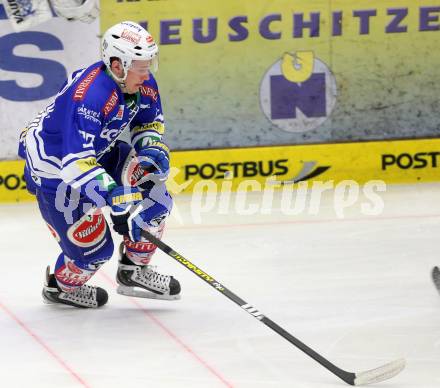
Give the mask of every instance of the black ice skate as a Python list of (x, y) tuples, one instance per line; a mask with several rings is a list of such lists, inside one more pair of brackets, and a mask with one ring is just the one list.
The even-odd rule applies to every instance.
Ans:
[(81, 308), (97, 308), (102, 306), (108, 302), (108, 295), (106, 291), (99, 287), (95, 287), (84, 284), (76, 290), (72, 292), (63, 292), (58, 286), (54, 274), (50, 274), (50, 269), (48, 265), (46, 272), (46, 279), (42, 294), (44, 302), (48, 304), (63, 304)]
[(179, 281), (171, 276), (161, 274), (156, 271), (154, 266), (149, 265), (141, 266), (135, 264), (129, 260), (123, 252), (123, 244), (121, 244), (120, 254), (120, 258), (116, 278), (119, 285), (116, 291), (120, 294), (128, 296), (154, 299), (171, 300), (175, 300), (180, 299), (180, 293), (181, 289)]

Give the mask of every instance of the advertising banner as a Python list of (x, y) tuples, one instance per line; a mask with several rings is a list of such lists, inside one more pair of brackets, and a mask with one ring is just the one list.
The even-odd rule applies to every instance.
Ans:
[(18, 33), (14, 31), (0, 3), (0, 132), (1, 136), (0, 159), (17, 159), (18, 138), (22, 129), (39, 111), (43, 109), (56, 94), (66, 79), (67, 74), (99, 59), (99, 21), (89, 24), (78, 22), (69, 22), (64, 19), (55, 17), (29, 30)]
[[(193, 192), (197, 185), (216, 192), (221, 191), (224, 184), (230, 185), (232, 191), (259, 191), (271, 189), (279, 189), (286, 185), (294, 186), (300, 182), (331, 182), (336, 183), (346, 180), (351, 180), (359, 184), (380, 180), (387, 184), (408, 183), (422, 183), (439, 181), (440, 161), (440, 139), (433, 140), (410, 140), (352, 143), (243, 148), (222, 150), (187, 151), (172, 153), (173, 170), (169, 183), (170, 190), (175, 193), (184, 192)], [(205, 185), (201, 181), (211, 181)]]
[[(216, 150), (174, 151), (171, 156), (172, 167), (167, 184), (168, 188), (173, 195), (188, 194), (201, 191), (218, 193), (222, 191), (256, 191), (279, 190), (287, 185), (294, 190), (301, 181), (311, 185), (318, 181), (332, 185), (345, 181), (353, 181), (360, 185), (373, 181), (382, 181), (387, 184), (404, 183), (425, 183), (438, 181), (440, 173), (440, 139), (434, 140), (411, 140), (332, 144), (262, 147)], [(27, 192), (23, 176), (24, 161), (0, 161), (0, 202), (27, 201), (35, 198)]]
[(221, 1), (189, 0), (138, 1), (110, 0), (101, 3), (101, 30), (121, 20), (134, 20), (146, 26), (160, 45), (160, 67), (157, 75), (167, 121), (167, 139), (173, 149), (218, 148), (259, 145), (294, 144), (438, 136), (440, 129), (437, 108), (440, 89), (437, 82), (440, 54), (438, 48), (440, 25), (440, 3), (435, 0), (356, 0), (317, 0), (312, 2), (305, 0), (225, 0)]

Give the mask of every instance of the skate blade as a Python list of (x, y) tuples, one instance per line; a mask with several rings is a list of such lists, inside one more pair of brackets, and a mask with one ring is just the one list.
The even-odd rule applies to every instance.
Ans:
[(47, 297), (44, 293), (43, 291), (42, 294), (43, 303), (48, 305), (57, 304), (56, 302)]
[(142, 289), (134, 287), (131, 287), (120, 285), (117, 288), (117, 293), (126, 296), (134, 297), (151, 299), (166, 300), (178, 300), (181, 298), (180, 294), (176, 295), (163, 295), (154, 293), (147, 290)]

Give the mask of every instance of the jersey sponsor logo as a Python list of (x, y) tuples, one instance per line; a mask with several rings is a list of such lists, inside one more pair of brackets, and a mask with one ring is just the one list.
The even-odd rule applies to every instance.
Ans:
[(152, 98), (155, 102), (158, 100), (158, 91), (148, 86), (141, 86), (140, 89), (141, 93), (143, 96)]
[(142, 201), (142, 193), (138, 192), (137, 193), (133, 193), (125, 194), (113, 197), (112, 200), (112, 205), (116, 205), (125, 204), (129, 202), (138, 201)]
[(384, 171), (392, 167), (396, 167), (403, 170), (412, 169), (416, 169), (435, 168), (439, 167), (439, 160), (440, 152), (436, 151), (429, 152), (407, 153), (396, 154), (381, 154), (381, 167)]
[[(133, 109), (129, 109), (127, 121), (123, 121), (119, 126), (119, 128), (109, 128), (110, 124), (117, 120), (116, 117), (112, 117), (105, 125), (101, 132), (100, 137), (107, 140), (110, 144), (105, 148), (97, 153), (98, 158), (110, 149), (116, 140), (119, 136), (131, 122), (139, 110), (139, 106), (135, 105)], [(126, 116), (125, 110), (123, 116)]]
[[(112, 110), (114, 109), (118, 102), (118, 96), (116, 90), (117, 89), (114, 89), (111, 94), (107, 101), (102, 109), (102, 111), (105, 117), (107, 117)], [(119, 110), (118, 113), (119, 115)]]
[[(126, 125), (126, 124), (119, 128), (111, 128), (105, 127), (101, 132), (100, 137), (107, 140), (109, 142), (111, 142), (118, 137), (121, 132), (122, 132)], [(99, 152), (98, 155), (102, 155), (102, 153), (106, 152), (106, 150)]]
[(81, 247), (89, 247), (93, 246), (97, 244), (104, 238), (107, 228), (104, 216), (101, 211), (98, 209), (91, 214), (85, 214), (81, 219), (76, 222), (68, 229), (67, 234), (70, 241), (74, 244)]
[(74, 92), (73, 99), (73, 100), (78, 101), (83, 100), (89, 88), (93, 81), (97, 76), (100, 72), (102, 68), (98, 67), (94, 69), (77, 85)]
[(101, 118), (100, 120), (101, 113), (88, 108), (83, 104), (77, 109), (77, 114), (85, 119), (93, 122), (97, 124), (101, 124)]
[(141, 39), (141, 35), (133, 32), (129, 30), (125, 29), (124, 29), (121, 35), (121, 38), (127, 41), (134, 43), (134, 44), (138, 44)]

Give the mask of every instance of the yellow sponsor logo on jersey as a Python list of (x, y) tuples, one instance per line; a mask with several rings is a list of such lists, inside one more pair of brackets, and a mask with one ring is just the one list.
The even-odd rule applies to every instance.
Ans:
[(115, 205), (131, 202), (137, 201), (141, 201), (142, 199), (142, 194), (139, 192), (135, 193), (131, 193), (118, 196), (115, 196), (112, 200), (112, 204)]

